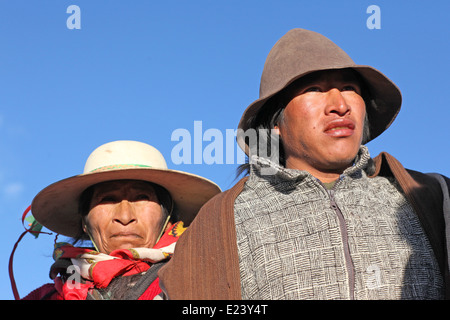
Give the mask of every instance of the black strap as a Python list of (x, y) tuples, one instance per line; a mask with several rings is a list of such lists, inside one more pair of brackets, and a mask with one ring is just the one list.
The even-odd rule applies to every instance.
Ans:
[(168, 261), (162, 261), (152, 265), (150, 268), (135, 285), (130, 291), (129, 289), (127, 293), (123, 298), (123, 300), (137, 300), (148, 288), (153, 281), (155, 281), (158, 276), (158, 273), (159, 269)]

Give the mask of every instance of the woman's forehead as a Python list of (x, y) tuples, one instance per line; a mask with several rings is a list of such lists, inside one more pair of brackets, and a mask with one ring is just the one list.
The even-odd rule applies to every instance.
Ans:
[(94, 186), (94, 193), (99, 193), (115, 191), (128, 190), (144, 191), (151, 192), (155, 193), (155, 190), (151, 183), (145, 181), (135, 180), (115, 180), (113, 181), (108, 181), (100, 183)]

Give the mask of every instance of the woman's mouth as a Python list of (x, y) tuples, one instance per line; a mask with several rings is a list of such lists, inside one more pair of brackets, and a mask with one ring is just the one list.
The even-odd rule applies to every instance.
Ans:
[(140, 238), (142, 237), (135, 233), (125, 232), (119, 232), (121, 233), (116, 233), (111, 236), (113, 238)]

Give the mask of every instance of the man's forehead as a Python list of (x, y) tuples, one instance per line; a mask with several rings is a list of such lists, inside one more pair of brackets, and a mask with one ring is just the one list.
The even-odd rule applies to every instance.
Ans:
[(308, 86), (314, 84), (318, 84), (323, 82), (327, 82), (332, 85), (339, 84), (343, 83), (348, 84), (358, 85), (361, 89), (364, 87), (364, 82), (359, 74), (355, 70), (348, 68), (344, 69), (340, 69), (322, 70), (313, 72), (302, 77), (296, 80), (291, 84), (284, 90), (279, 95), (279, 99), (285, 103), (288, 103), (291, 99), (297, 95), (299, 90), (303, 89)]
[(313, 72), (299, 79), (299, 83), (305, 83), (319, 81), (342, 81), (346, 82), (350, 81), (360, 83), (360, 77), (358, 73), (352, 69), (337, 69), (335, 70), (324, 70)]

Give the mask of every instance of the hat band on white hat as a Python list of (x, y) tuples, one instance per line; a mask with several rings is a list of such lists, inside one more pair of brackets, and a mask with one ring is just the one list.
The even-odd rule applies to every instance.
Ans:
[(39, 192), (33, 200), (31, 209), (36, 220), (46, 228), (69, 237), (77, 237), (83, 232), (81, 217), (79, 213), (79, 199), (84, 190), (99, 183), (117, 180), (140, 180), (155, 184), (165, 189), (172, 200), (170, 207), (177, 215), (177, 219), (183, 221), (186, 227), (190, 224), (203, 204), (221, 191), (215, 183), (205, 178), (185, 172), (174, 170), (169, 170), (163, 156), (157, 149), (150, 145), (136, 141), (120, 140), (107, 143), (95, 149), (89, 156), (85, 164), (82, 174), (63, 179), (48, 186)]
[(114, 170), (126, 169), (135, 168), (150, 168), (153, 166), (138, 164), (113, 164), (115, 165), (110, 165), (104, 166), (94, 169), (88, 172), (91, 173), (100, 172)]

